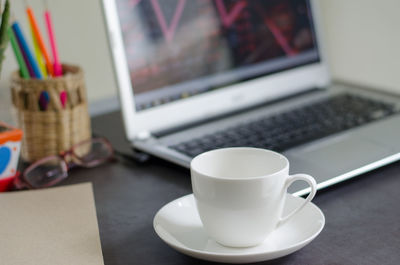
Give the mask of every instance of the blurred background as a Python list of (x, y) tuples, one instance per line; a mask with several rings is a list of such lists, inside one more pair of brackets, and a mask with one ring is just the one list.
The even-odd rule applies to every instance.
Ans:
[[(399, 32), (400, 24), (400, 0), (317, 0), (320, 5), (320, 14), (323, 24), (323, 36), (333, 79), (396, 93), (400, 93), (400, 36)], [(117, 86), (115, 81), (102, 12), (101, 0), (52, 0), (47, 2), (52, 13), (61, 61), (80, 65), (85, 71), (89, 102), (89, 110), (92, 115), (96, 115), (118, 109), (118, 103)], [(0, 120), (14, 124), (10, 114), (11, 103), (9, 84), (10, 74), (18, 68), (10, 46), (9, 45), (0, 78)], [(29, 28), (25, 13), (24, 1), (11, 1), (13, 14), (20, 22), (25, 31)], [(28, 0), (37, 17), (41, 16), (44, 9), (43, 0)], [(45, 28), (42, 19), (38, 19), (39, 24), (43, 33)]]

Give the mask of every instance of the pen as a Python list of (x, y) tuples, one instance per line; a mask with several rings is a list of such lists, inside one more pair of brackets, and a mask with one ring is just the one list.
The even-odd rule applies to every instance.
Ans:
[(44, 14), (48, 33), (49, 41), (50, 39), (50, 44), (54, 62), (54, 76), (61, 76), (62, 74), (62, 66), (61, 66), (58, 53), (57, 48), (55, 36), (50, 12), (48, 8), (47, 1), (45, 1), (45, 5), (46, 7), (45, 12)]
[(34, 51), (35, 56), (39, 66), (39, 68), (45, 79), (46, 77), (47, 79), (47, 72), (40, 49), (36, 39), (34, 35), (34, 34), (31, 24), (30, 26), (29, 24), (32, 38), (32, 40)]
[(29, 22), (31, 26), (33, 33), (33, 35), (42, 53), (46, 63), (47, 70), (50, 76), (54, 76), (53, 71), (53, 67), (49, 56), (42, 37), (36, 20), (32, 9), (29, 7), (27, 2), (26, 1), (27, 7), (26, 11), (27, 13)]
[(9, 27), (7, 30), (8, 35), (10, 39), (10, 42), (14, 52), (14, 54), (20, 67), (20, 72), (23, 78), (25, 79), (29, 79), (30, 77), (29, 72), (26, 65), (22, 55), (20, 49), (16, 40), (13, 32), (11, 28)]
[(42, 76), (39, 70), (37, 63), (33, 57), (31, 52), (25, 39), (22, 32), (18, 22), (14, 21), (13, 25), (12, 23), (12, 28), (16, 37), (18, 41), (21, 46), (20, 47), (26, 55), (28, 63), (29, 63), (32, 68), (34, 76), (35, 77), (42, 80)]
[[(53, 57), (54, 65), (54, 77), (58, 77), (63, 75), (62, 66), (60, 62), (57, 47), (56, 40), (53, 28), (53, 22), (52, 24), (51, 14), (49, 10), (47, 1), (44, 1), (45, 6), (45, 10), (44, 14), (45, 18), (50, 45)], [(61, 91), (59, 96), (62, 108), (66, 108), (67, 99), (67, 95), (66, 91)]]
[(65, 90), (64, 90), (60, 92), (60, 99), (62, 107), (65, 108), (66, 106), (67, 98), (67, 94)]
[(46, 91), (42, 91), (39, 98), (39, 106), (40, 110), (44, 111), (47, 110), (47, 109), (50, 99), (49, 93)]

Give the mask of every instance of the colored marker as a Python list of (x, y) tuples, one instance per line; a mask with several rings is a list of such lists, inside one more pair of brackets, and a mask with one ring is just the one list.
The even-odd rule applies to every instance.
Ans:
[(63, 72), (62, 71), (62, 67), (59, 58), (56, 41), (52, 23), (51, 14), (48, 8), (47, 3), (46, 1), (45, 3), (46, 7), (45, 12), (44, 14), (48, 33), (48, 35), (50, 42), (51, 49), (53, 57), (54, 65), (54, 76), (62, 76)]
[(7, 32), (9, 36), (11, 45), (13, 49), (14, 53), (15, 56), (20, 68), (20, 72), (23, 78), (25, 79), (29, 79), (30, 77), (30, 75), (26, 65), (22, 54), (18, 45), (17, 41), (11, 28), (9, 27), (7, 30)]
[(30, 26), (31, 33), (33, 46), (34, 48), (34, 53), (39, 66), (39, 68), (44, 78), (47, 78), (47, 72), (45, 64), (43, 60), (42, 54), (39, 46), (36, 39), (31, 25)]
[(67, 95), (66, 90), (65, 92), (64, 90), (60, 92), (60, 99), (62, 107), (65, 109), (67, 100)]
[(21, 50), (26, 54), (27, 60), (32, 68), (35, 77), (39, 79), (43, 78), (39, 70), (37, 63), (34, 58), (24, 37), (21, 29), (18, 23), (16, 21), (12, 24), (12, 28), (17, 39), (20, 45)]
[(40, 110), (44, 111), (47, 110), (47, 109), (50, 99), (49, 93), (46, 91), (42, 91), (39, 98), (39, 106)]
[(50, 76), (53, 76), (53, 66), (46, 48), (42, 37), (36, 20), (33, 11), (30, 7), (27, 7), (26, 11), (27, 13), (29, 22), (33, 32), (33, 35), (42, 53), (46, 63), (46, 67), (48, 72)]
[[(29, 62), (27, 55), (25, 51), (22, 47), (21, 41), (19, 40), (15, 34), (15, 33), (13, 30), (13, 34), (18, 44), (19, 49), (23, 57), (24, 61), (29, 73), (30, 78), (35, 78), (35, 75), (32, 67)], [(12, 26), (11, 27), (12, 29)]]

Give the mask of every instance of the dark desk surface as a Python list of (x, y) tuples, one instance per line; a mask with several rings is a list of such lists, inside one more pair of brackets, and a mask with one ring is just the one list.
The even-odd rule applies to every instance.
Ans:
[[(75, 169), (64, 184), (69, 184), (89, 181), (93, 183), (104, 260), (106, 265), (147, 264), (151, 265), (182, 264), (212, 264), (186, 256), (167, 246), (154, 232), (152, 225), (154, 215), (165, 204), (181, 196), (191, 193), (189, 171), (156, 159), (153, 159), (144, 164), (124, 161), (106, 164), (94, 169)], [(400, 162), (363, 175), (354, 179), (319, 192), (313, 202), (321, 208), (326, 218), (326, 226), (317, 238), (301, 250), (283, 258), (258, 264), (379, 264), (399, 264), (400, 256)], [(122, 129), (118, 112), (93, 118), (93, 127), (96, 132), (106, 135), (117, 145), (123, 144), (121, 136)]]

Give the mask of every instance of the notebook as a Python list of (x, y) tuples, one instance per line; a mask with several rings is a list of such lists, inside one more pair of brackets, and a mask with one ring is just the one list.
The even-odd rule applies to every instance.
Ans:
[[(103, 0), (104, 14), (119, 92), (126, 136), (131, 144), (133, 150), (144, 152), (188, 168), (191, 160), (197, 154), (213, 149), (236, 146), (249, 146), (269, 149), (281, 152), (288, 157), (291, 164), (291, 173), (308, 173), (315, 177), (320, 189), (400, 159), (400, 141), (396, 140), (400, 132), (399, 101), (398, 97), (371, 90), (332, 83), (324, 51), (317, 2), (306, 0), (237, 0), (162, 0)], [(298, 196), (309, 192), (302, 183), (295, 183), (289, 189)]]
[(0, 250), (1, 264), (33, 264), (50, 265), (57, 264), (62, 265), (73, 264), (104, 265), (92, 186), (91, 182), (73, 185), (36, 190), (0, 193)]

